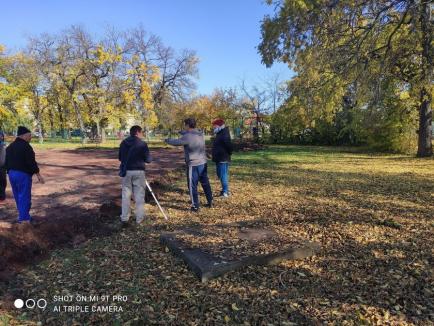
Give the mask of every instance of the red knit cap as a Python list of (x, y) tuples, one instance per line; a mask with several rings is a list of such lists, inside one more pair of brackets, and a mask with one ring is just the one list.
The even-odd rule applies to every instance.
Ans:
[(225, 124), (224, 120), (222, 119), (217, 119), (213, 121), (212, 124), (212, 125), (216, 125), (221, 126)]

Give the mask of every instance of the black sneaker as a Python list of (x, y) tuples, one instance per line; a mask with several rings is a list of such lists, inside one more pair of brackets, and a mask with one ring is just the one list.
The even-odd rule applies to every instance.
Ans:
[(121, 221), (121, 227), (124, 229), (128, 228), (130, 225), (131, 224), (127, 221)]
[(208, 208), (212, 208), (213, 207), (213, 203), (211, 202), (204, 205), (204, 206)]
[(199, 210), (199, 208), (194, 206), (193, 205), (190, 209), (191, 212), (198, 212)]
[(32, 226), (36, 226), (36, 225), (40, 224), (40, 221), (36, 221), (35, 219), (31, 219), (30, 222), (30, 223)]
[(17, 224), (26, 225), (32, 225), (33, 227), (34, 223), (33, 220), (19, 220), (18, 219)]

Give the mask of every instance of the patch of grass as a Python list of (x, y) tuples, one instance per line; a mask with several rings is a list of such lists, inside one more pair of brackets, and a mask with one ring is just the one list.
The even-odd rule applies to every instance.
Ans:
[[(43, 297), (49, 300), (49, 309), (27, 311), (30, 320), (56, 325), (73, 320), (83, 324), (199, 324), (244, 324), (307, 325), (328, 323), (354, 325), (365, 324), (428, 325), (434, 323), (432, 267), (434, 193), (434, 159), (417, 159), (409, 156), (378, 154), (328, 147), (271, 146), (258, 152), (236, 153), (232, 159), (230, 185), (233, 196), (226, 200), (216, 198), (214, 209), (203, 209), (197, 214), (190, 213), (184, 175), (179, 174), (159, 197), (170, 217), (168, 223), (162, 219), (156, 206), (146, 205), (151, 225), (127, 229), (109, 238), (90, 240), (78, 248), (55, 251), (48, 261), (22, 271), (11, 283), (0, 286), (2, 293), (25, 298)], [(268, 228), (281, 235), (296, 236), (306, 240), (319, 242), (323, 248), (318, 256), (300, 261), (289, 261), (273, 266), (252, 266), (202, 285), (179, 259), (174, 257), (159, 245), (158, 238), (161, 231), (170, 231), (191, 225), (224, 225), (242, 221), (247, 226)], [(128, 295), (128, 302), (115, 303), (123, 308), (123, 313), (53, 313), (53, 296), (61, 294), (89, 294)], [(223, 234), (208, 245), (217, 248), (228, 246), (227, 235)], [(219, 191), (214, 165), (209, 164), (209, 173), (214, 193)], [(9, 314), (19, 318), (19, 311), (11, 310)]]

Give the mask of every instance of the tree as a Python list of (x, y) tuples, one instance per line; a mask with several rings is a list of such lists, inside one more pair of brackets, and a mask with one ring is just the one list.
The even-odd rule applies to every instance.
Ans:
[(109, 117), (119, 113), (116, 98), (118, 95), (116, 88), (118, 84), (118, 76), (115, 74), (117, 66), (122, 60), (122, 49), (116, 44), (111, 48), (107, 45), (100, 43), (91, 51), (91, 55), (88, 60), (89, 64), (86, 70), (86, 79), (82, 88), (82, 95), (88, 108), (90, 117), (95, 122), (97, 135), (104, 143), (105, 139), (105, 130)]
[(47, 57), (52, 59), (49, 63), (53, 66), (50, 67), (52, 75), (58, 80), (67, 91), (71, 103), (75, 112), (83, 143), (87, 142), (87, 136), (82, 109), (80, 105), (80, 91), (81, 83), (86, 75), (86, 65), (89, 63), (86, 61), (90, 56), (92, 48), (92, 42), (89, 35), (81, 28), (73, 25), (69, 30), (67, 30), (61, 35), (57, 41), (56, 47)]
[(19, 121), (23, 116), (23, 112), (16, 107), (15, 103), (20, 97), (20, 91), (17, 86), (11, 83), (11, 69), (13, 57), (6, 54), (6, 50), (4, 46), (0, 45), (0, 129), (5, 130), (13, 130), (17, 126)]
[[(292, 67), (307, 66), (302, 62), (307, 53), (315, 53), (322, 86), (338, 78), (347, 86), (356, 82), (360, 85), (359, 89), (370, 95), (369, 104), (374, 104), (380, 100), (383, 95), (380, 90), (388, 89), (382, 83), (388, 83), (391, 76), (405, 84), (405, 88), (410, 89), (412, 96), (417, 97), (419, 114), (418, 147), (417, 156), (432, 156), (432, 101), (433, 47), (432, 43), (433, 27), (430, 19), (432, 12), (429, 0), (415, 1), (411, 0), (325, 1), (321, 2), (308, 0), (292, 1), (278, 1), (268, 0), (269, 5), (275, 5), (277, 11), (273, 17), (266, 16), (262, 23), (262, 39), (259, 49), (263, 61), (268, 67), (276, 60), (288, 63)], [(363, 92), (357, 95), (363, 97)]]
[(198, 70), (197, 66), (199, 61), (195, 54), (195, 52), (190, 50), (183, 50), (178, 56), (172, 48), (159, 45), (157, 50), (158, 52), (158, 61), (157, 65), (161, 72), (161, 77), (155, 88), (154, 99), (156, 105), (160, 106), (165, 98), (169, 96), (174, 100), (183, 101), (189, 96), (191, 91), (195, 89), (195, 84), (192, 79), (198, 76)]
[(33, 57), (26, 53), (19, 53), (11, 58), (9, 67), (8, 68), (9, 72), (7, 78), (8, 82), (14, 85), (19, 89), (21, 102), (19, 102), (23, 108), (28, 110), (32, 115), (37, 124), (39, 142), (42, 143), (44, 131), (43, 124), (43, 116), (48, 106), (48, 102), (45, 93), (48, 86), (41, 71), (41, 65), (37, 58)]
[(136, 63), (142, 64), (148, 69), (153, 70), (146, 73), (152, 76), (159, 76), (151, 81), (151, 92), (154, 110), (159, 119), (164, 119), (163, 112), (167, 113), (167, 108), (162, 107), (176, 103), (182, 103), (188, 100), (196, 86), (193, 79), (197, 77), (198, 71), (197, 65), (199, 61), (194, 51), (186, 49), (178, 53), (171, 47), (163, 44), (161, 40), (157, 36), (147, 33), (141, 26), (128, 32), (128, 52), (130, 55), (129, 64), (135, 72), (136, 77), (134, 82), (141, 81), (137, 76), (143, 75)]
[(212, 118), (223, 118), (227, 126), (230, 126), (235, 129), (243, 128), (243, 123), (246, 118), (248, 118), (248, 113), (244, 112), (243, 108), (239, 94), (235, 88), (229, 88), (225, 89), (221, 88), (215, 90), (211, 96), (210, 99), (214, 108), (214, 112), (215, 116)]
[(272, 113), (275, 113), (278, 108), (282, 103), (286, 96), (285, 93), (287, 85), (282, 79), (280, 74), (276, 72), (266, 78), (264, 82), (267, 91), (269, 96), (268, 96)]
[(264, 135), (264, 129), (263, 118), (265, 114), (269, 111), (268, 103), (269, 99), (269, 95), (266, 89), (260, 87), (256, 85), (249, 88), (246, 84), (244, 80), (242, 80), (241, 85), (241, 90), (245, 96), (244, 103), (251, 113), (251, 119), (254, 119), (255, 125), (253, 128), (253, 137), (255, 142), (259, 142), (259, 130), (261, 129)]
[[(193, 80), (197, 73), (197, 59), (193, 51), (189, 50), (178, 52), (162, 43), (159, 37), (146, 33), (142, 27), (125, 32), (119, 32), (112, 28), (107, 29), (104, 37), (95, 39), (81, 26), (73, 26), (57, 34), (45, 34), (30, 38), (25, 50), (13, 55), (6, 55), (0, 47), (0, 109), (1, 125), (10, 128), (27, 117), (17, 114), (26, 111), (33, 113), (31, 119), (36, 123), (40, 137), (49, 130), (53, 136), (60, 129), (63, 138), (72, 128), (79, 128), (84, 143), (90, 132), (104, 141), (106, 128), (124, 128), (129, 123), (144, 123), (147, 130), (156, 128), (159, 124), (159, 119), (164, 117), (166, 125), (174, 125), (170, 120), (176, 118), (181, 111), (176, 107), (178, 103), (187, 103), (191, 98), (195, 85)], [(179, 105), (185, 112), (187, 106)]]

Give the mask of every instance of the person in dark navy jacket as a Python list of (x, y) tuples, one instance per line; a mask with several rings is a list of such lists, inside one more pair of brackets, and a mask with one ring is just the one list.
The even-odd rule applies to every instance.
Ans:
[(144, 135), (143, 130), (140, 126), (136, 125), (130, 128), (130, 136), (124, 140), (122, 142), (119, 149), (120, 173), (119, 174), (122, 178), (122, 211), (121, 218), (122, 226), (124, 227), (128, 226), (131, 213), (131, 197), (134, 196), (136, 221), (138, 225), (143, 222), (145, 218), (144, 204), (146, 187), (145, 170), (145, 163), (150, 163), (152, 159), (148, 146), (143, 140)]

